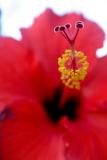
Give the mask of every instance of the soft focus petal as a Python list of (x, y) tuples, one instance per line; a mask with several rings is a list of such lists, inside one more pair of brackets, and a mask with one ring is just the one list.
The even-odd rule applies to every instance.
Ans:
[(1, 37), (3, 38), (0, 38), (0, 105), (1, 107), (10, 103), (16, 99), (23, 98), (35, 99), (35, 96), (42, 99), (46, 99), (46, 97), (49, 97), (50, 93), (53, 93), (53, 88), (54, 88), (53, 84), (55, 84), (49, 76), (46, 72), (43, 67), (43, 65), (38, 62), (37, 63), (36, 55), (29, 49), (24, 46), (23, 45), (20, 41), (17, 41), (11, 38), (4, 37), (5, 38)]
[(66, 134), (65, 138), (68, 143), (68, 147), (66, 148), (66, 152), (65, 154), (67, 158), (67, 160), (72, 160), (70, 159), (77, 160), (106, 160), (107, 158), (106, 148), (107, 148), (107, 111), (105, 114), (104, 112), (102, 113), (98, 112), (100, 113), (91, 113), (87, 115), (85, 115), (86, 117), (86, 119), (78, 119), (80, 120), (74, 123), (70, 122), (68, 127), (68, 131), (70, 131)]
[(94, 108), (96, 107), (96, 109), (106, 109), (107, 107), (107, 73), (106, 69), (107, 63), (107, 56), (103, 57), (99, 59), (98, 60), (92, 71), (88, 76), (88, 78), (85, 85), (84, 84), (83, 93), (88, 101), (90, 106), (88, 107), (92, 109), (91, 105), (95, 107)]
[[(66, 128), (66, 132), (56, 125), (54, 125), (50, 122), (46, 116), (45, 112), (42, 110), (40, 105), (36, 102), (31, 102), (21, 101), (14, 104), (12, 108), (13, 110), (12, 114), (13, 114), (12, 118), (5, 120), (1, 125), (1, 152), (1, 157), (5, 160), (12, 160), (19, 160), (23, 159), (28, 160), (35, 160), (35, 156), (37, 160), (49, 159), (52, 160), (56, 159), (57, 160), (69, 160), (73, 159), (80, 160), (98, 160), (107, 159), (106, 149), (107, 145), (106, 140), (107, 142), (107, 116), (106, 112), (90, 112), (85, 114), (85, 117), (80, 119), (75, 122), (71, 122), (69, 121), (65, 124)], [(62, 139), (64, 134), (64, 142)]]
[(33, 95), (32, 84), (32, 73), (31, 75), (32, 69), (32, 55), (30, 55), (30, 58), (28, 57), (30, 53), (26, 50), (20, 42), (10, 38), (8, 38), (4, 37), (0, 38), (0, 102), (5, 104), (5, 102), (10, 101), (16, 98), (23, 97), (27, 97), (31, 98), (35, 95)]
[(56, 77), (55, 76), (53, 80), (53, 76), (51, 72), (51, 76), (50, 73), (46, 71), (43, 65), (44, 64), (38, 63), (34, 69), (33, 74), (33, 81), (32, 79), (33, 85), (33, 89), (34, 87), (36, 97), (42, 102), (44, 102), (46, 100), (52, 99), (57, 88), (61, 87), (60, 86), (60, 79), (58, 83), (58, 81), (56, 81)]
[(21, 101), (14, 104), (11, 109), (13, 114), (12, 118), (4, 120), (1, 126), (0, 137), (1, 135), (1, 156), (3, 160), (35, 160), (36, 157), (36, 160), (64, 160), (64, 146), (61, 133), (57, 126), (56, 127), (52, 124), (51, 124), (43, 111), (40, 107), (37, 102), (31, 102)]

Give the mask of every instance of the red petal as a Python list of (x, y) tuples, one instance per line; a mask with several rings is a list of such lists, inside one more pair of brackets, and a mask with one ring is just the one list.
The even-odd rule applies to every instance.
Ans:
[[(0, 100), (3, 104), (4, 103), (8, 101), (10, 102), (12, 100), (21, 97), (26, 97), (33, 98), (34, 96), (34, 94), (32, 84), (32, 59), (28, 58), (29, 54), (30, 54), (23, 46), (20, 42), (10, 38), (0, 38)], [(31, 58), (33, 57), (31, 56), (30, 56)]]
[(98, 112), (100, 113), (95, 113), (88, 115), (87, 114), (87, 119), (78, 119), (80, 120), (74, 123), (70, 123), (68, 127), (68, 131), (65, 137), (65, 140), (67, 143), (66, 153), (65, 153), (67, 160), (76, 159), (83, 160), (87, 159), (88, 160), (98, 160), (107, 159), (107, 151), (106, 153), (107, 145), (107, 111), (106, 113), (102, 113)]
[(76, 123), (69, 122), (67, 131), (65, 135), (66, 149), (65, 149), (60, 130), (56, 124), (55, 126), (50, 122), (48, 120), (45, 114), (37, 102), (21, 102), (16, 102), (18, 103), (13, 105), (13, 119), (9, 119), (5, 120), (1, 126), (1, 131), (0, 129), (1, 137), (1, 156), (3, 160), (30, 160), (37, 160), (48, 160), (46, 159), (55, 160), (65, 160), (77, 159), (82, 160), (86, 159), (93, 160), (98, 160), (107, 159), (106, 149), (107, 147), (107, 118), (106, 113), (96, 112), (98, 113), (92, 113), (87, 115), (87, 119), (80, 119)]
[[(52, 99), (56, 90), (57, 89), (61, 86), (60, 85), (57, 79), (56, 78), (55, 76), (54, 79), (52, 78), (53, 74), (51, 72), (51, 76), (50, 73), (44, 68), (43, 64), (39, 63), (37, 63), (39, 64), (35, 67), (33, 75), (33, 81), (32, 79), (34, 89), (35, 91), (36, 98), (38, 97), (41, 102), (45, 100), (47, 100)], [(60, 82), (60, 77), (59, 80)]]
[(97, 62), (92, 71), (88, 76), (86, 83), (83, 88), (84, 94), (87, 99), (90, 103), (89, 104), (91, 109), (96, 107), (96, 109), (99, 109), (98, 106), (103, 109), (107, 109), (107, 70), (106, 72), (107, 64), (107, 56), (106, 56), (102, 58), (99, 58), (97, 61)]
[(3, 160), (36, 160), (45, 160), (49, 159), (50, 160), (64, 160), (64, 154), (63, 152), (64, 146), (60, 132), (60, 130), (56, 125), (56, 129), (54, 126), (46, 117), (45, 113), (36, 102), (25, 102), (21, 101), (23, 102), (18, 102), (13, 105), (12, 108), (13, 118), (9, 119), (3, 121), (1, 125), (1, 129), (0, 133), (2, 138), (1, 139), (1, 156)]
[(6, 38), (1, 37), (3, 38), (0, 38), (0, 106), (3, 106), (8, 103), (11, 103), (13, 100), (25, 97), (28, 98), (33, 99), (37, 96), (42, 100), (46, 99), (47, 98), (52, 97), (53, 94), (55, 89), (58, 85), (56, 81), (56, 76), (54, 80), (44, 68), (42, 63), (41, 65), (39, 61), (38, 63), (35, 55), (27, 46), (27, 49), (23, 43), (22, 45), (22, 42), (14, 40), (15, 39), (4, 37)]
[(2, 106), (18, 98), (18, 99), (21, 98), (25, 97), (28, 98), (35, 99), (36, 94), (39, 98), (46, 99), (46, 97), (53, 96), (49, 93), (53, 93), (53, 88), (54, 90), (55, 84), (53, 87), (53, 82), (49, 75), (48, 74), (44, 69), (42, 65), (37, 62), (36, 63), (36, 58), (34, 54), (19, 41), (9, 38), (0, 38), (0, 106)]

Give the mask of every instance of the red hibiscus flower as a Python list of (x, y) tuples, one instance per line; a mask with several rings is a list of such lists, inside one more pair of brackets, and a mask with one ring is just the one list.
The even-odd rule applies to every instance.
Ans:
[[(107, 92), (107, 74), (106, 70), (107, 60), (106, 56), (99, 59), (95, 57), (96, 50), (102, 46), (104, 38), (104, 33), (98, 25), (84, 18), (83, 15), (75, 14), (68, 14), (61, 17), (54, 14), (51, 10), (48, 10), (33, 22), (35, 23), (30, 28), (21, 30), (22, 34), (22, 41), (17, 41), (11, 38), (0, 38), (0, 105), (0, 122), (0, 152), (1, 160), (107, 160), (107, 155), (106, 151), (107, 145)], [(80, 88), (76, 89), (75, 85), (70, 88), (64, 85), (60, 79), (60, 74), (58, 70), (57, 60), (66, 49), (69, 49), (69, 44), (59, 35), (54, 34), (53, 31), (54, 26), (69, 23), (73, 25), (78, 21), (83, 21), (85, 25), (84, 29), (81, 29), (75, 41), (75, 50), (83, 52), (87, 56), (87, 60), (89, 63), (89, 68), (86, 77), (81, 83)], [(77, 23), (76, 27), (80, 29), (82, 25)], [(72, 25), (72, 33), (75, 33), (75, 27)], [(57, 28), (56, 31), (62, 30), (61, 28)], [(73, 69), (76, 69), (75, 64)]]

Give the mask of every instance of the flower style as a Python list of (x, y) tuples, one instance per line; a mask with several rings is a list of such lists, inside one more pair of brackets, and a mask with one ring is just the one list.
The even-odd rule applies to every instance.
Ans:
[(85, 53), (75, 51), (74, 48), (75, 41), (80, 29), (83, 28), (84, 24), (82, 23), (84, 22), (78, 21), (75, 26), (76, 27), (76, 31), (74, 35), (71, 38), (70, 32), (69, 30), (71, 26), (70, 24), (66, 24), (62, 26), (56, 26), (55, 28), (55, 32), (60, 32), (64, 37), (70, 44), (71, 48), (70, 50), (66, 50), (62, 57), (59, 57), (58, 62), (59, 68), (60, 73), (61, 71), (61, 78), (64, 84), (70, 88), (80, 89), (80, 81), (85, 79), (87, 72), (87, 71), (89, 64), (87, 61), (87, 57), (83, 54)]
[[(48, 9), (48, 10), (35, 20), (33, 25), (27, 29), (21, 29), (22, 37), (22, 41), (17, 41), (11, 38), (1, 37), (0, 40), (0, 152), (1, 160), (77, 160), (107, 160), (107, 155), (106, 151), (107, 145), (107, 78), (107, 74), (106, 70), (107, 60), (107, 56), (97, 59), (95, 53), (98, 48), (102, 47), (104, 38), (104, 33), (97, 24), (88, 20), (82, 15), (73, 13), (62, 16), (58, 16)], [(53, 29), (55, 25), (69, 23), (73, 24), (78, 21), (83, 21), (85, 25), (81, 30), (75, 40), (75, 50), (78, 52), (83, 52), (87, 57), (87, 62), (89, 62), (89, 67), (86, 75), (79, 88), (74, 86), (70, 88), (63, 84), (60, 78), (60, 74), (58, 71), (58, 67), (57, 60), (66, 49), (69, 49), (69, 44), (59, 35), (53, 34)], [(75, 33), (75, 27), (72, 26), (72, 33)]]

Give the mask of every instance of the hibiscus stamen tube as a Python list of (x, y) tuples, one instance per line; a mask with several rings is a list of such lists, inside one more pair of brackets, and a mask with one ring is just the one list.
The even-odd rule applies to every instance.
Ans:
[(66, 49), (62, 56), (58, 58), (58, 69), (61, 74), (61, 79), (64, 84), (68, 87), (71, 88), (80, 89), (80, 84), (85, 78), (87, 74), (87, 69), (88, 71), (89, 64), (87, 60), (87, 56), (81, 51), (76, 51), (74, 46), (75, 42), (75, 41), (80, 30), (83, 29), (84, 25), (85, 24), (81, 21), (77, 21), (75, 24), (75, 33), (70, 32), (71, 24), (68, 24), (70, 23), (60, 26), (56, 26), (54, 29), (55, 32), (59, 32), (67, 40), (70, 45), (70, 49)]

